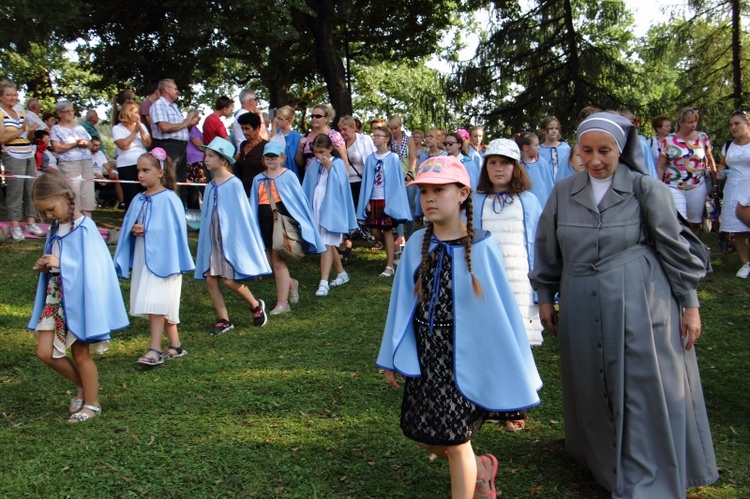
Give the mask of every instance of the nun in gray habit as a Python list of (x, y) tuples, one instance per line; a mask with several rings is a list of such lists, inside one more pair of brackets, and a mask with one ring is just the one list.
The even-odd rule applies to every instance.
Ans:
[[(578, 141), (586, 170), (558, 181), (541, 216), (536, 234), (534, 270), (529, 275), (539, 297), (541, 319), (549, 329), (559, 331), (566, 450), (617, 498), (685, 498), (687, 488), (714, 483), (719, 478), (694, 345), (700, 333), (699, 305), (696, 288), (705, 272), (701, 262), (689, 253), (687, 241), (682, 237), (673, 202), (665, 185), (647, 176), (636, 129), (625, 119), (609, 113), (594, 113), (578, 127)], [(641, 177), (642, 209), (633, 186)], [(554, 295), (559, 292), (559, 317), (553, 306)], [(653, 242), (647, 242), (645, 225), (653, 236)]]

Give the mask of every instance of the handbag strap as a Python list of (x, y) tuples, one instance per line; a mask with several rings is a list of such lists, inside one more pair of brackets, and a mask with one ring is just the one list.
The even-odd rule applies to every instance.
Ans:
[(267, 178), (263, 181), (266, 185), (267, 194), (273, 214), (274, 222), (278, 219), (278, 211), (273, 194), (271, 188), (271, 184), (272, 178)]

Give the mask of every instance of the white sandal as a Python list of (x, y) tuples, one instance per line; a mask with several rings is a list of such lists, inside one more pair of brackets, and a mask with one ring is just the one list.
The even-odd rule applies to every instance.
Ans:
[[(72, 414), (68, 420), (69, 423), (75, 423), (84, 422), (96, 416), (99, 416), (101, 412), (101, 407), (88, 404), (84, 404), (81, 411)], [(83, 409), (87, 409), (93, 412), (92, 416), (84, 412), (83, 413)]]
[(384, 271), (379, 274), (379, 277), (391, 277), (395, 274), (395, 270), (394, 268), (390, 266), (386, 266)]

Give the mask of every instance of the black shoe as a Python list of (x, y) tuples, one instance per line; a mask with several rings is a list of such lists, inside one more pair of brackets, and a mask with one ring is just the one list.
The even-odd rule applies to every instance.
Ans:
[(126, 208), (126, 204), (123, 202), (118, 205), (117, 204), (117, 208), (121, 210), (125, 210)]
[(263, 300), (258, 300), (259, 304), (256, 308), (251, 309), (253, 316), (253, 320), (254, 326), (259, 327), (263, 327), (267, 322), (267, 317), (265, 308), (265, 304)]
[(234, 328), (234, 325), (229, 321), (225, 319), (219, 319), (212, 330), (210, 331), (210, 335), (213, 336), (226, 333)]

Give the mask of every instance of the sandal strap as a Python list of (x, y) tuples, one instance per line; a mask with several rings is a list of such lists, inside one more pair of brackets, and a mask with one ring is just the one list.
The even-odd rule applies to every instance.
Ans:
[(183, 349), (184, 349), (182, 344), (178, 346), (170, 346), (166, 349), (169, 350), (175, 350), (177, 353), (178, 354), (182, 353)]
[(155, 349), (154, 348), (150, 348), (148, 351), (148, 352), (152, 352), (156, 353), (159, 357), (163, 356), (163, 352)]
[(87, 409), (95, 413), (95, 414), (99, 414), (101, 411), (101, 406), (96, 406), (88, 404), (84, 404), (82, 408)]

